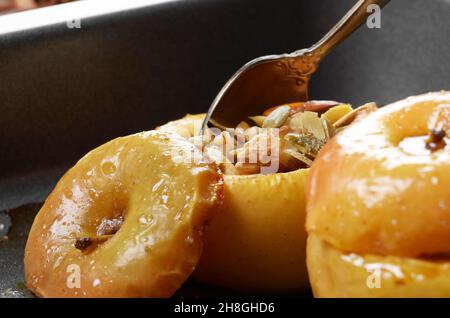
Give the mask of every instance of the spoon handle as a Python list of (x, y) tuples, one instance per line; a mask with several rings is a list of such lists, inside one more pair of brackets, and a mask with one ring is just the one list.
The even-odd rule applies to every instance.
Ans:
[(372, 5), (377, 5), (381, 8), (391, 1), (389, 0), (359, 0), (346, 14), (322, 39), (311, 47), (309, 51), (315, 55), (319, 60), (325, 56), (336, 46), (344, 40), (365, 22), (372, 13), (370, 10), (368, 13), (368, 7)]

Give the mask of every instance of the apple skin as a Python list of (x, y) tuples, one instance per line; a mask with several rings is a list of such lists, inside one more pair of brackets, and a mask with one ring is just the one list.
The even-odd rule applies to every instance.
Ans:
[(266, 175), (250, 175), (246, 176), (224, 175), (224, 183), (223, 202), (205, 230), (204, 249), (198, 265), (193, 275), (197, 280), (226, 288), (244, 291), (287, 291), (304, 290), (309, 286), (305, 260), (306, 231), (304, 226), (305, 218), (305, 202), (304, 189), (309, 169), (302, 169), (291, 172)]
[[(306, 290), (309, 286), (306, 264), (306, 231), (304, 226), (306, 214), (305, 203), (305, 188), (309, 169), (302, 169), (291, 172), (263, 175), (224, 175), (222, 204), (217, 209), (215, 214), (204, 230), (204, 250), (192, 277), (198, 281), (225, 288), (242, 291), (268, 292), (273, 291), (293, 291)], [(183, 118), (170, 122), (157, 128), (158, 130), (174, 132), (186, 138), (191, 137), (197, 133), (205, 114), (188, 115)]]
[(431, 297), (436, 298), (450, 297), (450, 262), (447, 258), (420, 259), (396, 256), (388, 256), (373, 254), (360, 254), (345, 252), (320, 239), (317, 235), (309, 235), (307, 246), (307, 260), (309, 275), (314, 296), (322, 298), (417, 298)]

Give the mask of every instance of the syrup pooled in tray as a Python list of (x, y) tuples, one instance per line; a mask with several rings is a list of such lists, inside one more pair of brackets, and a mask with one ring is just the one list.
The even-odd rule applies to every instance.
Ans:
[(0, 211), (0, 240), (5, 240), (8, 238), (7, 235), (11, 226), (11, 219), (8, 212), (6, 211)]
[(25, 205), (12, 209), (0, 211), (0, 298), (21, 298), (34, 296), (26, 288), (24, 284), (23, 259), (23, 254), (28, 234), (34, 218), (42, 204), (39, 203)]

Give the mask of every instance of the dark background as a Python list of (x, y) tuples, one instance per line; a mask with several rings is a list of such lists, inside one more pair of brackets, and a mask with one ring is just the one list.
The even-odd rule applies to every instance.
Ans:
[[(155, 6), (115, 15), (82, 20), (82, 29), (69, 30), (64, 24), (0, 36), (0, 178), (66, 162), (71, 163), (92, 148), (114, 137), (150, 129), (170, 119), (174, 119), (188, 113), (205, 112), (221, 86), (245, 62), (260, 55), (288, 52), (309, 46), (327, 32), (355, 1), (315, 0), (184, 0)], [(445, 0), (393, 0), (382, 13), (382, 29), (370, 29), (363, 27), (325, 59), (311, 82), (311, 97), (315, 99), (334, 99), (358, 104), (373, 100), (383, 104), (414, 94), (449, 88), (450, 70), (450, 2)]]

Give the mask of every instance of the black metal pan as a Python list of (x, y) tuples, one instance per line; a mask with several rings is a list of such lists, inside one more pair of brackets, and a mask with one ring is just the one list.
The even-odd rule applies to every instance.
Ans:
[[(313, 0), (207, 0), (153, 1), (119, 1), (125, 5), (92, 7), (90, 0), (0, 17), (0, 212), (0, 237), (8, 236), (0, 242), (0, 295), (7, 297), (31, 296), (23, 286), (23, 250), (29, 228), (39, 206), (63, 172), (87, 151), (115, 137), (149, 129), (188, 113), (205, 112), (224, 81), (243, 63), (255, 57), (271, 53), (282, 53), (309, 46), (318, 39), (341, 17), (355, 1)], [(375, 100), (381, 105), (410, 95), (450, 88), (450, 2), (446, 0), (394, 0), (382, 13), (380, 30), (363, 27), (324, 61), (312, 81), (311, 97), (315, 99), (334, 99), (357, 104)], [(180, 294), (193, 292), (199, 295), (225, 295), (231, 292), (214, 290), (190, 283)], [(81, 17), (81, 28), (72, 20)]]

